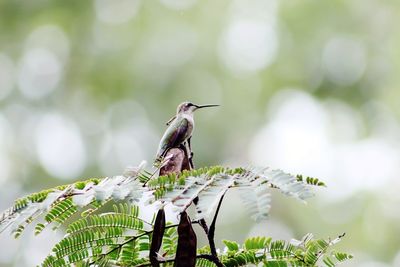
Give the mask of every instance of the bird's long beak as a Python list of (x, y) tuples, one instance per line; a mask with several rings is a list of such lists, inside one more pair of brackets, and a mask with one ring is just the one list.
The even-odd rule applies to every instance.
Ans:
[(195, 105), (196, 109), (198, 109), (210, 107), (216, 107), (221, 105), (210, 104), (212, 105)]

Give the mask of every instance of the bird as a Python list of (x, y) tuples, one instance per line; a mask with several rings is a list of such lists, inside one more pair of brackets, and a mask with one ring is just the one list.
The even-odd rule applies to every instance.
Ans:
[(188, 157), (190, 156), (191, 150), (191, 146), (190, 141), (194, 128), (194, 111), (203, 108), (220, 106), (212, 104), (206, 105), (197, 105), (187, 101), (178, 105), (175, 117), (173, 117), (166, 123), (168, 127), (164, 133), (160, 141), (156, 157), (155, 163), (160, 163), (162, 159), (166, 154), (168, 150), (172, 148), (179, 147), (182, 145), (188, 145), (187, 149), (189, 149)]

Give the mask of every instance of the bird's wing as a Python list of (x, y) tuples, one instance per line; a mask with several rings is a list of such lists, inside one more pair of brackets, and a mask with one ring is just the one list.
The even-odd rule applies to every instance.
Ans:
[(177, 147), (185, 141), (189, 136), (189, 127), (190, 127), (189, 123), (187, 119), (183, 118), (184, 119), (177, 120), (175, 119), (169, 126), (161, 140), (160, 145), (159, 151), (158, 155), (160, 156), (164, 154), (168, 149), (173, 147)]
[(186, 140), (188, 136), (189, 127), (189, 123), (187, 119), (184, 118), (180, 120), (174, 120), (172, 124), (171, 125), (172, 131), (170, 131), (168, 140), (169, 140), (170, 147), (174, 147), (178, 146)]

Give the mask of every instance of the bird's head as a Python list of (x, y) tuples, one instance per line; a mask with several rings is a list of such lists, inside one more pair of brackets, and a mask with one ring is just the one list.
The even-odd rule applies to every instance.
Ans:
[(177, 114), (191, 114), (196, 110), (202, 108), (211, 107), (220, 106), (218, 105), (197, 105), (190, 102), (184, 102), (180, 104), (177, 109)]

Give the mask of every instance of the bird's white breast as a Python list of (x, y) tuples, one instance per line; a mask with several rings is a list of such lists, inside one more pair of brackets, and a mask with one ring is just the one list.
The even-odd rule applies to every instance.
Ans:
[(189, 125), (188, 126), (187, 132), (185, 138), (185, 139), (191, 137), (192, 133), (194, 129), (194, 119), (192, 114), (181, 114), (180, 116), (184, 119), (188, 120)]
[(188, 120), (190, 124), (192, 124), (194, 128), (194, 122), (193, 115), (185, 114), (180, 115), (183, 117), (181, 118), (184, 118)]

